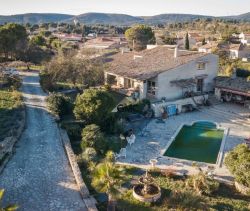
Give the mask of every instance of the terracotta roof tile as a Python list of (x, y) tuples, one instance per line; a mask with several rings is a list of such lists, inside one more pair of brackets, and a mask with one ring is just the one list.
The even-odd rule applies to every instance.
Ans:
[[(188, 63), (193, 60), (200, 58), (208, 54), (207, 53), (203, 53), (191, 51), (178, 51), (178, 57), (174, 58), (174, 49), (169, 49), (166, 47), (160, 46), (149, 50), (145, 50), (139, 53), (130, 52), (125, 54), (120, 53), (113, 55), (109, 60), (109, 68), (108, 72), (126, 77), (140, 80), (144, 80), (155, 77), (160, 73), (170, 70), (184, 64)], [(137, 55), (138, 57), (134, 59), (134, 55)]]

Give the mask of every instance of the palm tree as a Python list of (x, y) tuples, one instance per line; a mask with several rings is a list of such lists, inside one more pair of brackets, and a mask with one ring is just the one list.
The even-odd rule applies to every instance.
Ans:
[(112, 211), (110, 210), (114, 211), (115, 209), (114, 202), (115, 194), (116, 196), (119, 192), (118, 188), (119, 188), (122, 183), (122, 179), (123, 175), (122, 169), (116, 166), (111, 158), (112, 156), (112, 152), (108, 152), (106, 156), (106, 159), (101, 163), (97, 165), (95, 170), (93, 173), (93, 177), (92, 184), (97, 190), (101, 192), (105, 192), (108, 196), (108, 206), (107, 210)]
[(2, 204), (2, 200), (4, 193), (4, 189), (0, 189), (0, 211), (14, 211), (18, 209), (18, 206), (16, 205), (11, 204), (6, 206), (7, 207), (3, 207)]

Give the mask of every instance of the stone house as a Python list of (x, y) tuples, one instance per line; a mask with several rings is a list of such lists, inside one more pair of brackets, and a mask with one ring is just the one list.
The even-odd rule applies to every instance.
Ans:
[(105, 79), (106, 83), (111, 85), (113, 89), (121, 93), (134, 96), (135, 98), (142, 99), (147, 98), (153, 100), (161, 100), (163, 99), (167, 101), (180, 99), (187, 96), (190, 92), (195, 95), (200, 95), (214, 90), (214, 79), (217, 75), (218, 67), (218, 56), (210, 53), (203, 53), (191, 51), (178, 50), (177, 48), (171, 49), (163, 46), (159, 46), (154, 48), (143, 51), (139, 53), (132, 52), (118, 53), (108, 59), (109, 68), (105, 72)]

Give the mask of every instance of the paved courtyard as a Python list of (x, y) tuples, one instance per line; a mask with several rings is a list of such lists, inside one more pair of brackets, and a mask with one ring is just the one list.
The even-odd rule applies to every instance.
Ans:
[[(197, 111), (189, 113), (184, 113), (167, 119), (162, 122), (155, 119), (150, 121), (137, 135), (135, 143), (131, 147), (127, 146), (127, 158), (119, 158), (118, 162), (143, 167), (148, 167), (150, 159), (157, 159), (157, 166), (161, 168), (173, 168), (179, 171), (186, 172), (187, 174), (191, 174), (197, 171), (192, 165), (192, 161), (185, 161), (177, 159), (167, 158), (161, 155), (165, 150), (168, 143), (178, 128), (183, 124), (190, 124), (194, 121), (202, 120), (206, 120), (218, 123), (222, 127), (229, 129), (228, 135), (225, 142), (224, 152), (223, 155), (237, 145), (244, 142), (244, 138), (250, 137), (250, 110), (243, 107), (243, 106), (232, 104), (227, 104), (222, 103), (208, 107), (204, 107)], [(215, 174), (222, 180), (231, 180), (230, 174), (223, 164), (221, 166), (215, 165)], [(203, 169), (207, 169), (208, 165), (206, 164), (200, 164)]]

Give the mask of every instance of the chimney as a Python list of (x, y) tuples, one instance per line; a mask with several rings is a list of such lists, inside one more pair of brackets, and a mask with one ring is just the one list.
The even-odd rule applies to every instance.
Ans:
[(177, 58), (178, 56), (178, 45), (176, 45), (174, 52), (174, 58)]

